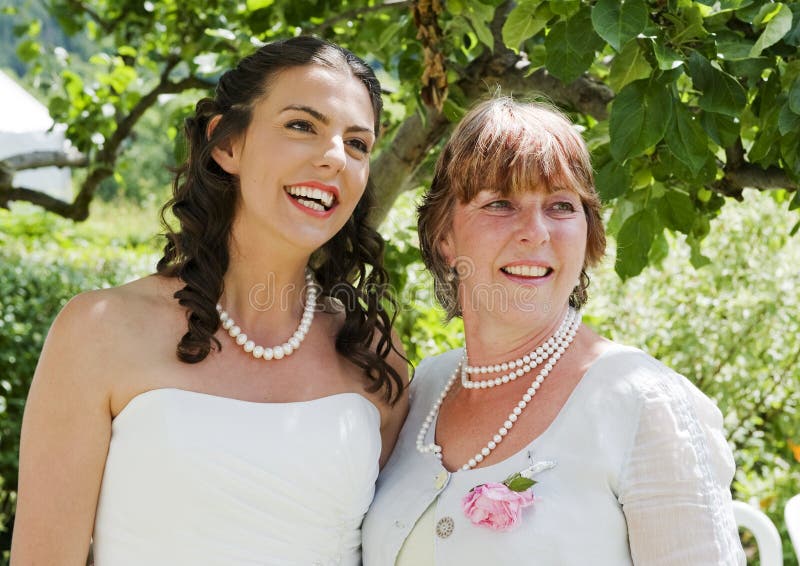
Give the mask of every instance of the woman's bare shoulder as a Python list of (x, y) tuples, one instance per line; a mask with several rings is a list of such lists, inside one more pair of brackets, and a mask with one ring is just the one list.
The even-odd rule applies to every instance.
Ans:
[(113, 352), (120, 352), (119, 346), (133, 342), (145, 333), (147, 325), (161, 325), (160, 321), (170, 312), (174, 315), (177, 305), (172, 297), (179, 284), (176, 280), (171, 280), (156, 276), (149, 276), (117, 287), (87, 291), (73, 297), (63, 308), (54, 321), (48, 336), (48, 342), (56, 342), (82, 354), (104, 355)]

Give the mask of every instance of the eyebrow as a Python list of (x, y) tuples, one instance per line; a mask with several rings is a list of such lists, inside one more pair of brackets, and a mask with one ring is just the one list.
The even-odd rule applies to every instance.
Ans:
[[(312, 117), (326, 125), (330, 124), (330, 119), (325, 115), (313, 108), (308, 106), (291, 104), (285, 107), (280, 111), (283, 112), (291, 110), (304, 112), (312, 116)], [(356, 125), (353, 125), (346, 128), (345, 132), (349, 133), (354, 132), (366, 132), (374, 135), (373, 129), (368, 127)]]

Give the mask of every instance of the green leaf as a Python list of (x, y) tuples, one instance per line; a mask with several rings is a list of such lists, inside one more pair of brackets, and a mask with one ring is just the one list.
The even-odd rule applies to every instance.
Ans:
[(709, 61), (697, 52), (692, 52), (688, 62), (689, 72), (695, 88), (702, 93), (699, 100), (700, 107), (706, 111), (719, 113), (737, 117), (746, 104), (746, 94), (745, 90), (734, 77), (712, 66)]
[(550, 2), (550, 8), (553, 14), (568, 18), (572, 16), (577, 12), (578, 12), (581, 6), (581, 0), (559, 0)]
[(609, 85), (615, 92), (619, 92), (623, 87), (633, 81), (649, 77), (652, 70), (643, 52), (637, 42), (628, 42), (619, 54), (615, 56), (611, 64), (608, 80)]
[(740, 131), (740, 127), (733, 117), (728, 116), (711, 112), (704, 112), (701, 117), (702, 126), (711, 139), (718, 145), (722, 147), (727, 147), (733, 144), (739, 136)]
[(776, 3), (773, 5), (769, 5), (770, 13), (761, 19), (762, 22), (768, 22), (764, 30), (757, 40), (750, 53), (753, 58), (760, 55), (763, 50), (776, 43), (791, 30), (793, 14), (789, 7), (782, 3)]
[(668, 46), (666, 40), (660, 37), (658, 37), (651, 40), (653, 49), (659, 69), (666, 71), (674, 69), (682, 65), (683, 61), (682, 57)]
[(591, 18), (595, 31), (618, 52), (629, 41), (643, 32), (649, 20), (648, 8), (643, 0), (598, 0), (591, 12)]
[(613, 159), (611, 159), (597, 171), (595, 178), (596, 187), (603, 202), (608, 202), (626, 193), (631, 188), (631, 177), (627, 166)]
[(548, 21), (547, 17), (537, 17), (537, 13), (541, 0), (527, 0), (519, 3), (509, 14), (502, 28), (502, 36), (505, 45), (516, 53), (519, 53), (519, 48), (522, 43), (542, 30)]
[(616, 97), (612, 105), (609, 126), (611, 154), (618, 162), (639, 154), (660, 141), (664, 135), (671, 118), (672, 100), (667, 88), (654, 81), (640, 80), (628, 84)]
[(565, 83), (571, 83), (590, 67), (595, 57), (595, 51), (602, 47), (603, 41), (593, 30), (591, 26), (591, 16), (588, 9), (583, 9), (567, 20), (559, 22), (552, 27), (545, 40), (545, 44), (547, 51), (546, 66), (548, 71)]
[(402, 21), (396, 21), (391, 24), (384, 29), (381, 33), (378, 40), (378, 49), (382, 49), (388, 45), (389, 43), (405, 25), (406, 22)]
[(649, 252), (659, 227), (657, 220), (652, 211), (645, 209), (632, 214), (624, 223), (617, 236), (617, 256), (615, 266), (616, 273), (624, 280), (639, 274), (648, 263)]
[(657, 234), (654, 240), (648, 255), (648, 263), (651, 265), (661, 265), (663, 261), (669, 254), (669, 243), (663, 231)]
[(788, 97), (788, 106), (790, 110), (796, 114), (800, 115), (800, 78), (796, 78), (792, 84), (789, 90)]
[(795, 192), (794, 196), (789, 205), (789, 210), (793, 210), (800, 209), (800, 190), (799, 190)]
[(30, 63), (41, 55), (42, 49), (39, 43), (31, 39), (26, 39), (19, 43), (16, 50), (17, 55), (22, 62), (26, 63)]
[(246, 7), (248, 11), (255, 11), (266, 8), (270, 7), (274, 2), (274, 0), (246, 0)]
[(519, 476), (509, 481), (505, 484), (511, 491), (520, 492), (525, 491), (529, 489), (538, 482), (531, 479)]
[(707, 265), (711, 264), (711, 259), (701, 253), (699, 241), (693, 237), (686, 239), (690, 245), (690, 263), (695, 269), (699, 269)]
[(723, 29), (715, 33), (714, 41), (718, 58), (728, 61), (748, 58), (755, 42), (744, 37), (739, 34)]
[(665, 134), (665, 140), (667, 145), (678, 159), (683, 163), (696, 175), (703, 167), (708, 157), (707, 136), (688, 109), (679, 101), (674, 100), (672, 118)]
[(778, 127), (779, 133), (783, 136), (800, 128), (800, 115), (791, 111), (788, 102), (786, 105), (782, 106), (778, 118)]
[(475, 0), (464, 3), (464, 10), (461, 14), (469, 20), (479, 40), (486, 45), (492, 50), (494, 49), (494, 39), (489, 24), (493, 17), (495, 8)]
[(657, 209), (659, 214), (665, 225), (669, 228), (686, 234), (690, 233), (694, 223), (696, 212), (694, 205), (690, 197), (685, 193), (675, 190), (668, 190), (663, 197), (658, 202)]

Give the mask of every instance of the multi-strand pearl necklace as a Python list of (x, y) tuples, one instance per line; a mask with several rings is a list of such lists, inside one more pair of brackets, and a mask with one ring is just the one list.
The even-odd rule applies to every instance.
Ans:
[(250, 353), (255, 359), (272, 360), (279, 360), (290, 355), (300, 347), (308, 332), (314, 317), (317, 294), (311, 269), (306, 268), (305, 276), (306, 290), (304, 312), (298, 327), (290, 338), (282, 344), (274, 347), (264, 347), (256, 344), (246, 335), (219, 303), (216, 306), (222, 326), (235, 341), (245, 352)]
[[(470, 366), (466, 362), (468, 358), (466, 347), (464, 352), (465, 361), (462, 365), (461, 378), (462, 386), (466, 389), (485, 389), (509, 383), (525, 375), (549, 358), (558, 348), (559, 341), (562, 341), (573, 319), (577, 316), (577, 312), (570, 309), (555, 334), (534, 350), (520, 358), (499, 364), (484, 366)], [(505, 375), (485, 380), (470, 380), (467, 374), (482, 374), (503, 372), (512, 370)]]
[[(509, 414), (503, 424), (484, 447), (464, 464), (460, 469), (467, 470), (474, 468), (487, 457), (503, 440), (533, 398), (545, 379), (572, 342), (581, 324), (580, 313), (570, 308), (564, 320), (570, 319), (565, 331), (555, 342), (555, 347), (548, 360), (521, 399)], [(462, 372), (462, 368), (467, 366), (466, 354), (455, 370), (424, 420), (417, 438), (416, 447), (420, 453), (434, 453), (438, 459), (442, 460), (442, 447), (434, 442), (424, 444), (425, 437), (435, 419), (442, 404), (448, 393)], [(558, 336), (565, 323), (554, 336)]]

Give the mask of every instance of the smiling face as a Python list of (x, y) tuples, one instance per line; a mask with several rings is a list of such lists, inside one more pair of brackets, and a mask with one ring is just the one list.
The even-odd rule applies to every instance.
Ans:
[(587, 223), (580, 196), (570, 189), (545, 190), (539, 189), (504, 196), (494, 191), (482, 190), (470, 202), (457, 204), (453, 210), (451, 229), (442, 242), (441, 251), (449, 264), (455, 266), (459, 274), (459, 300), (463, 314), (476, 311), (482, 316), (497, 316), (509, 322), (519, 315), (524, 321), (532, 314), (561, 313), (567, 304), (585, 261), (587, 237)]
[(369, 174), (369, 157), (375, 138), (373, 127), (375, 117), (369, 95), (363, 83), (349, 72), (313, 64), (286, 69), (273, 77), (264, 96), (254, 104), (251, 122), (245, 134), (213, 149), (213, 157), (224, 170), (238, 178), (239, 192), (233, 228), (234, 239), (256, 241), (273, 249), (295, 249), (305, 254), (311, 253), (333, 237), (346, 222), (364, 192)]

